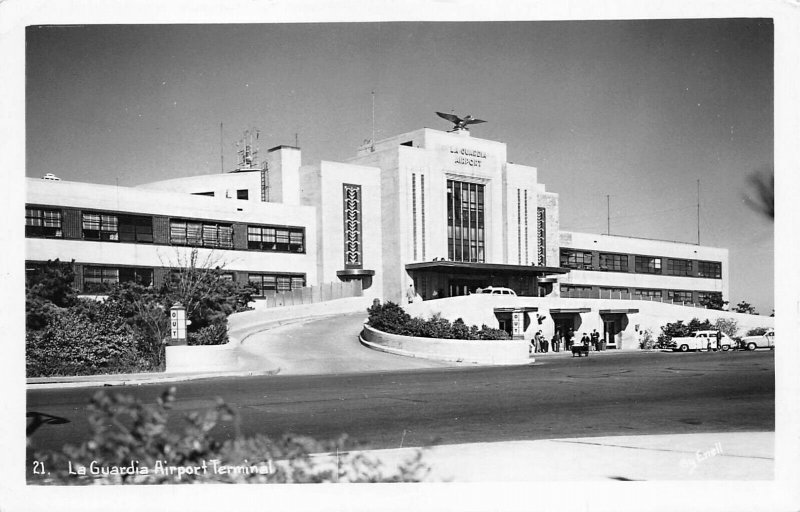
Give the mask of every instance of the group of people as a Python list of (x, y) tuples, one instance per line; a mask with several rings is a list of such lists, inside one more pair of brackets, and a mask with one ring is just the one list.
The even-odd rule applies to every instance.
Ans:
[[(542, 335), (542, 330), (537, 331), (532, 339), (530, 340), (529, 353), (546, 353), (551, 351), (558, 352), (565, 350), (570, 350), (575, 343), (576, 333), (570, 328), (563, 336), (560, 331), (556, 331), (551, 340)], [(605, 348), (596, 329), (589, 333), (583, 333), (579, 343), (594, 351), (604, 350)]]

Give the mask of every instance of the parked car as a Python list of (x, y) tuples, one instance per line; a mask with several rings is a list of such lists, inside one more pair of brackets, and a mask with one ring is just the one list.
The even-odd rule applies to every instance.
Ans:
[(489, 286), (488, 288), (482, 289), (480, 293), (482, 294), (503, 295), (507, 295), (516, 296), (515, 291), (511, 289), (502, 287), (495, 287)]
[(741, 339), (741, 348), (753, 351), (757, 348), (765, 348), (774, 349), (774, 329), (769, 329), (764, 334), (755, 336), (748, 336)]
[[(705, 350), (709, 350), (709, 342), (712, 350), (716, 350), (716, 342), (717, 330), (701, 330), (693, 333), (685, 337), (675, 337), (666, 345), (674, 351)], [(736, 343), (726, 334), (722, 332), (720, 343), (721, 350), (726, 351), (736, 347)]]

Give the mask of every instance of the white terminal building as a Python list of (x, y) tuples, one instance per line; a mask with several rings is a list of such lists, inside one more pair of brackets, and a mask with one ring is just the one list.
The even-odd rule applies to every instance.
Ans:
[[(246, 144), (237, 171), (173, 179), (129, 187), (28, 178), (26, 196), (26, 267), (30, 269), (55, 258), (75, 262), (77, 289), (94, 295), (113, 283), (134, 280), (158, 286), (184, 257), (187, 247), (197, 248), (200, 259), (222, 262), (229, 278), (255, 284), (263, 296), (331, 282), (360, 281), (364, 296), (406, 304), (410, 287), (429, 304), (435, 299), (463, 296), (490, 286), (511, 288), (528, 308), (547, 318), (538, 328), (551, 332), (557, 329), (602, 329), (611, 347), (620, 345), (641, 303), (699, 304), (710, 298), (728, 300), (728, 249), (682, 243), (561, 231), (559, 224), (559, 196), (539, 182), (537, 168), (508, 162), (506, 144), (471, 136), (466, 128), (447, 132), (424, 128), (370, 144), (346, 162), (322, 161), (315, 165), (301, 165), (301, 148), (281, 145), (267, 151), (262, 165), (256, 165), (254, 148)], [(495, 326), (507, 327), (506, 319), (497, 311)]]

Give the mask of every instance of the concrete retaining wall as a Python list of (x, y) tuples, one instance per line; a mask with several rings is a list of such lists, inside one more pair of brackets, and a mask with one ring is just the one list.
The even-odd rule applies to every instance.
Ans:
[(166, 372), (170, 373), (191, 372), (228, 371), (237, 367), (238, 363), (237, 353), (234, 344), (230, 343), (223, 345), (197, 346), (166, 346)]
[(530, 362), (527, 342), (523, 340), (454, 340), (403, 336), (381, 332), (365, 324), (362, 333), (362, 340), (375, 348), (399, 354), (428, 359), (502, 365), (503, 364), (524, 364)]

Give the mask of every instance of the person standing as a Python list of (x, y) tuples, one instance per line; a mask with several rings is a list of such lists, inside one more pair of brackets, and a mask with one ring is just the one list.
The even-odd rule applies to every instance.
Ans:
[(549, 342), (547, 338), (545, 336), (541, 336), (542, 348), (542, 352), (545, 353), (549, 352), (549, 348), (548, 346)]
[(593, 329), (593, 330), (590, 336), (591, 340), (591, 343), (594, 351), (599, 351), (599, 341), (600, 337), (599, 334), (596, 329)]
[(716, 350), (719, 351), (721, 350), (721, 345), (722, 335), (721, 330), (718, 329), (716, 333)]
[(553, 352), (558, 352), (559, 346), (559, 333), (557, 330), (551, 341), (552, 349)]
[(573, 345), (574, 341), (574, 336), (575, 336), (573, 328), (570, 328), (567, 333), (566, 338), (565, 350), (570, 350)]

